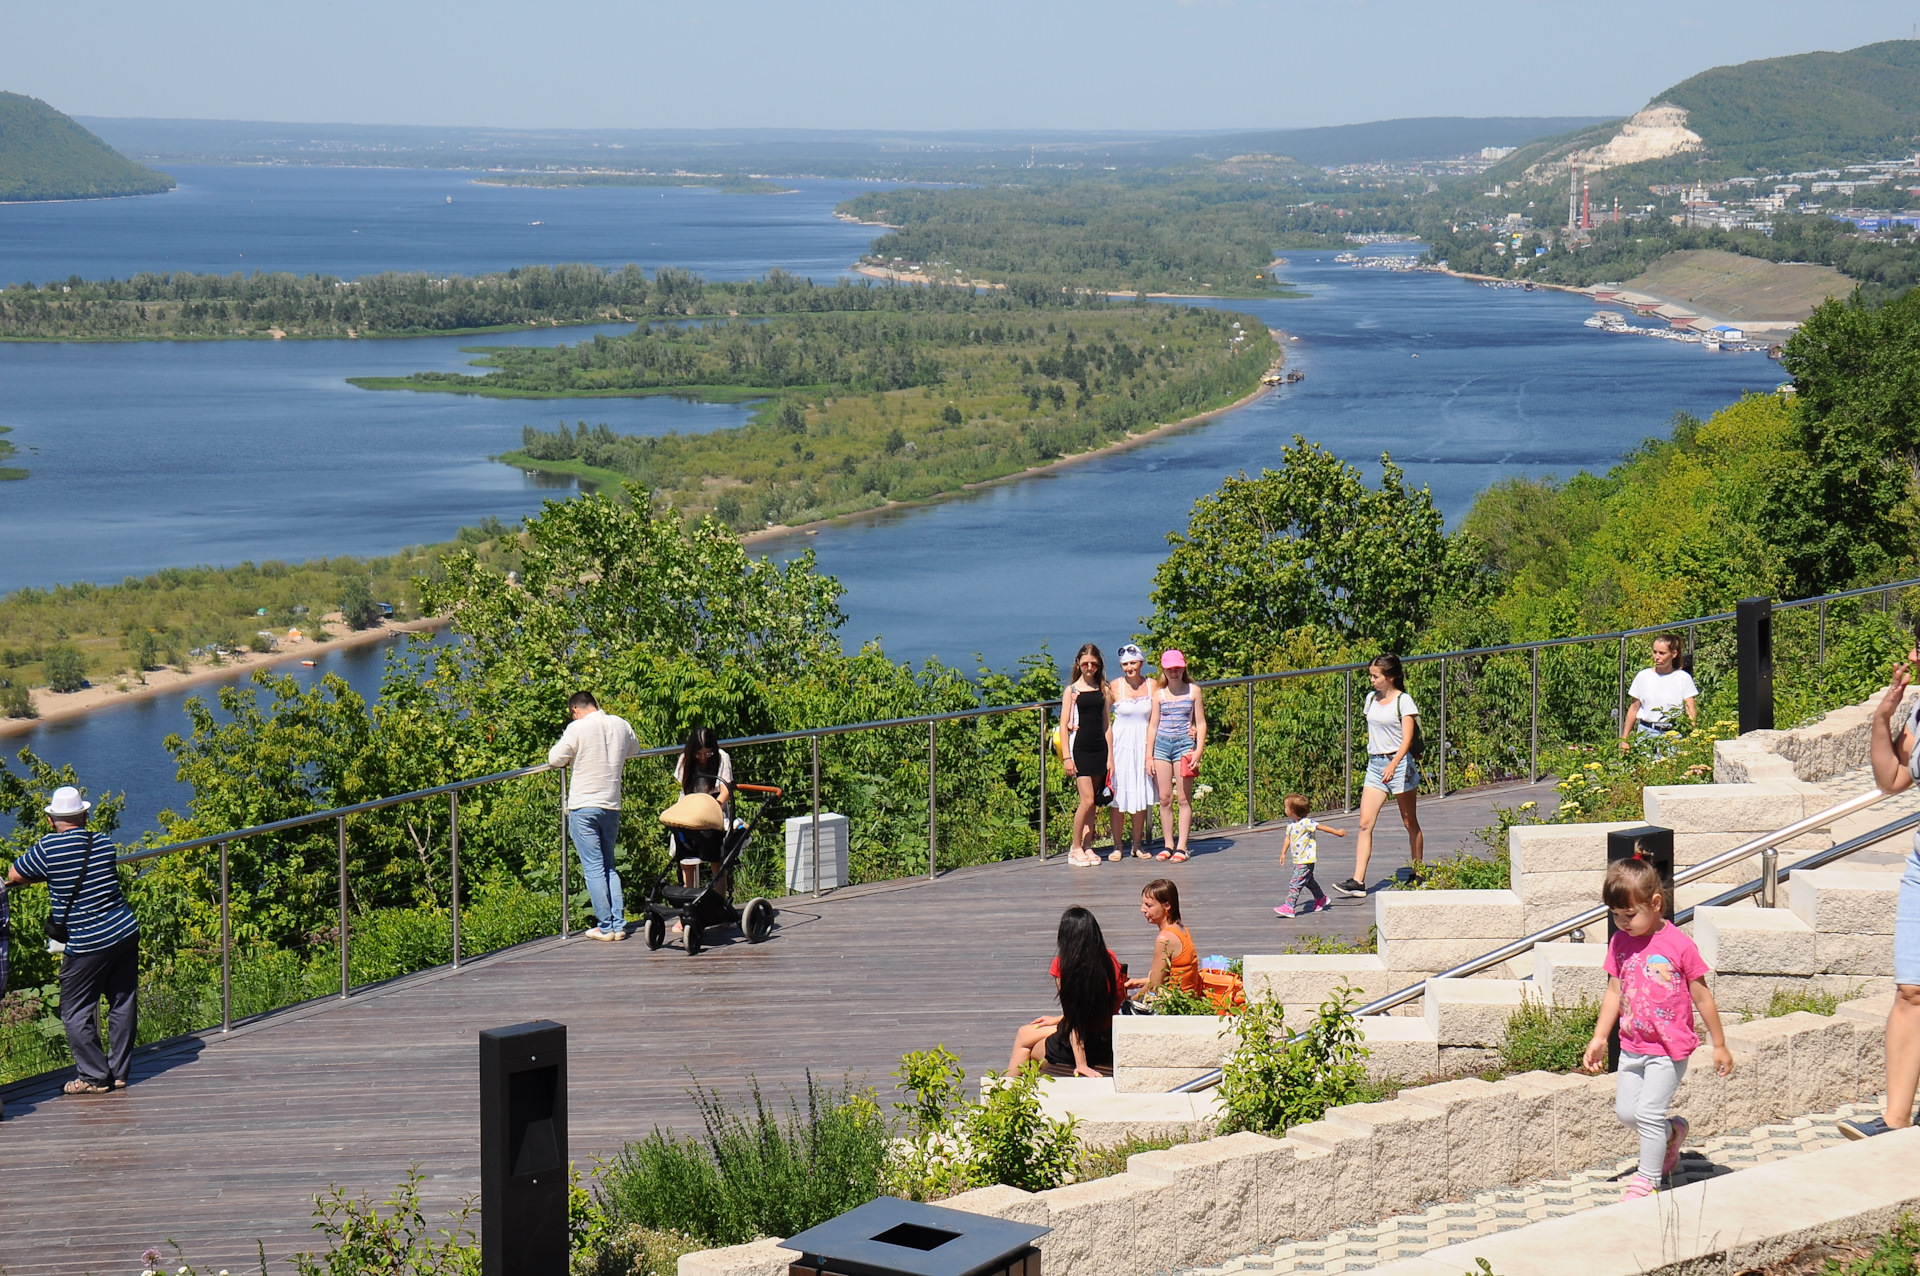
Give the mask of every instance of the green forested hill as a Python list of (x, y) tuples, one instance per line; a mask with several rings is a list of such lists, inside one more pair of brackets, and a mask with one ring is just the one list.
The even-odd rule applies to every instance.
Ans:
[(126, 159), (73, 120), (38, 99), (0, 91), (0, 200), (12, 201), (87, 198), (153, 193), (173, 188), (174, 179)]
[(1817, 52), (1714, 68), (1687, 79), (1655, 98), (1687, 108), (1689, 126), (1700, 135), (1714, 157), (1746, 170), (1769, 167), (1787, 171), (1910, 154), (1920, 142), (1920, 40), (1882, 42), (1843, 52)]

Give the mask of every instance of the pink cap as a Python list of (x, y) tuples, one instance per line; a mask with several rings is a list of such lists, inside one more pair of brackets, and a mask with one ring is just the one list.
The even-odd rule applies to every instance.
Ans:
[(1163, 670), (1169, 668), (1185, 668), (1187, 664), (1184, 654), (1179, 649), (1167, 649), (1161, 653), (1158, 663)]

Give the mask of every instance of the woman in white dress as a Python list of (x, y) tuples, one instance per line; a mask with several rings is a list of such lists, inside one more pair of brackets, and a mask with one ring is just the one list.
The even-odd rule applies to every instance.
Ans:
[(1122, 675), (1110, 684), (1112, 709), (1112, 817), (1113, 847), (1109, 860), (1123, 859), (1122, 836), (1131, 817), (1130, 843), (1135, 858), (1152, 858), (1144, 848), (1150, 811), (1158, 799), (1148, 768), (1149, 721), (1152, 707), (1153, 684), (1141, 673), (1145, 655), (1138, 646), (1128, 643), (1117, 653)]

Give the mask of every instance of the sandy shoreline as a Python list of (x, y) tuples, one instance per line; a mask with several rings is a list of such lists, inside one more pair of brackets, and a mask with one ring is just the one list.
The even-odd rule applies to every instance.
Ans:
[(129, 703), (181, 688), (229, 680), (265, 668), (303, 661), (332, 651), (374, 643), (403, 634), (425, 632), (444, 627), (450, 622), (441, 617), (385, 624), (322, 642), (302, 642), (282, 651), (239, 655), (221, 667), (203, 666), (184, 672), (170, 668), (148, 672), (146, 685), (131, 685), (125, 692), (112, 685), (95, 685), (73, 693), (54, 693), (41, 687), (31, 693), (40, 717), (29, 719), (0, 719), (0, 739), (27, 734), (44, 725), (73, 720), (100, 708)]
[[(1125, 451), (1187, 428), (1207, 422), (1252, 403), (1278, 387), (1274, 385), (1262, 384), (1249, 394), (1230, 404), (1118, 440), (1103, 446), (999, 477), (963, 485), (960, 489), (915, 501), (890, 501), (880, 506), (830, 518), (797, 525), (778, 525), (758, 530), (741, 537), (745, 545), (807, 533), (825, 526), (840, 524), (896, 510), (927, 506), (971, 492), (1047, 474), (1111, 454)], [(1268, 329), (1280, 346), (1280, 355), (1269, 368), (1269, 376), (1285, 366), (1287, 334), (1277, 329)]]

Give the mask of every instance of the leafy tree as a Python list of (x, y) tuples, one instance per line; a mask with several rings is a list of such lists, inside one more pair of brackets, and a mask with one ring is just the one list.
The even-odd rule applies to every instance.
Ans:
[(44, 666), (50, 690), (61, 693), (80, 691), (86, 685), (86, 663), (80, 652), (69, 646), (62, 645), (48, 648), (44, 657)]
[(357, 575), (347, 579), (341, 587), (340, 608), (344, 620), (351, 629), (360, 630), (371, 627), (378, 619), (378, 610), (373, 599), (368, 581)]
[(1297, 435), (1279, 470), (1263, 470), (1258, 478), (1235, 477), (1196, 503), (1185, 532), (1168, 534), (1172, 550), (1155, 574), (1149, 632), (1154, 645), (1178, 646), (1210, 673), (1240, 673), (1254, 669), (1288, 631), (1314, 625), (1346, 640), (1390, 650), (1408, 650), (1440, 600), (1472, 587), (1476, 573), (1474, 552), (1462, 538), (1449, 538), (1428, 490), (1409, 490), (1402, 471), (1383, 455), (1381, 485), (1370, 489), (1359, 470)]

